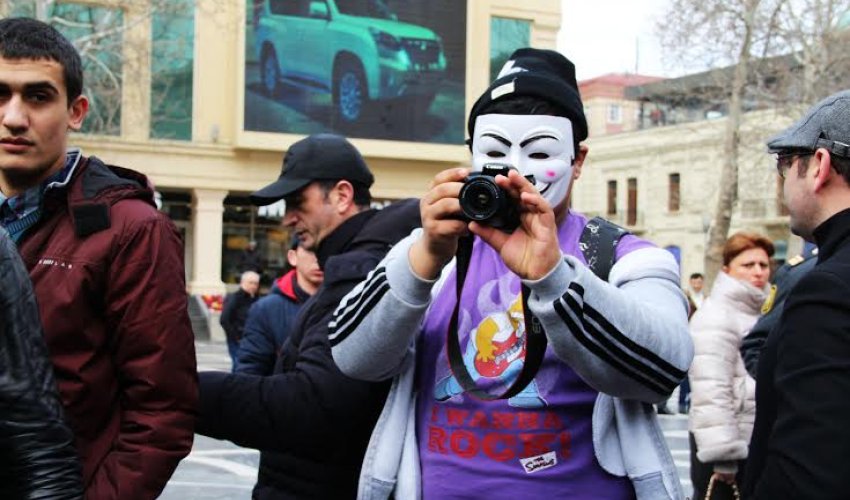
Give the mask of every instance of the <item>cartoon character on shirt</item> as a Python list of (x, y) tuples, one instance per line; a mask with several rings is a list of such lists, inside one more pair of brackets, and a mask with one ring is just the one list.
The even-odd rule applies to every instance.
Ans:
[[(523, 366), (527, 342), (521, 296), (518, 296), (507, 311), (494, 313), (485, 317), (471, 333), (464, 357), (464, 364), (475, 382), (482, 378), (497, 379), (504, 384), (511, 384), (518, 376)], [(540, 395), (535, 381), (533, 379), (520, 393), (508, 400), (510, 406), (526, 408), (543, 408), (548, 404)], [(445, 401), (463, 392), (462, 388), (454, 376), (446, 376), (435, 385), (434, 396), (437, 401)]]

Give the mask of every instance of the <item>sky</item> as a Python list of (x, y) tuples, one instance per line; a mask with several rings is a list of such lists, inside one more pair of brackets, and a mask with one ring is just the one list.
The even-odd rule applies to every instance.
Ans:
[(637, 65), (637, 73), (655, 76), (673, 76), (663, 65), (660, 47), (655, 35), (655, 24), (669, 0), (561, 0), (562, 26), (558, 38), (558, 50), (575, 63), (578, 81), (610, 73), (634, 73)]

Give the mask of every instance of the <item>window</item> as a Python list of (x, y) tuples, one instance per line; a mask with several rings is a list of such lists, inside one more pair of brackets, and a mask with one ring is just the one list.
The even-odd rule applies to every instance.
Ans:
[(676, 173), (669, 174), (668, 193), (668, 211), (673, 212), (678, 212), (680, 209), (680, 174)]
[(633, 226), (637, 224), (637, 178), (629, 178), (627, 182), (628, 186), (627, 201), (627, 206), (626, 225)]
[(607, 190), (607, 215), (616, 215), (617, 211), (617, 180), (609, 180)]
[[(76, 46), (82, 59), (84, 78), (84, 86), (83, 93), (89, 98), (90, 108), (82, 127), (81, 131), (85, 133), (112, 135), (120, 135), (122, 90), (123, 11), (118, 8), (95, 6), (66, 2), (45, 2), (47, 9), (45, 18)], [(9, 16), (36, 17), (35, 2), (19, 2), (10, 2)]]
[(522, 20), (505, 18), (493, 17), (491, 20), (491, 29), (490, 40), (491, 44), (490, 61), (490, 81), (496, 80), (495, 79), (510, 56), (516, 49), (529, 46), (530, 42), (531, 22)]
[(281, 214), (261, 213), (257, 207), (253, 206), (247, 196), (232, 194), (224, 199), (221, 279), (226, 283), (237, 283), (242, 270), (241, 265), (245, 251), (250, 241), (256, 241), (256, 250), (259, 254), (262, 267), (261, 280), (263, 287), (269, 286), (275, 278), (281, 276), (287, 264), (286, 255), (290, 235), (290, 231), (281, 227)]
[(152, 15), (152, 32), (150, 138), (191, 140), (192, 131), (193, 67), (194, 45), (194, 15), (193, 0), (173, 0), (165, 3)]
[(299, 2), (296, 0), (269, 0), (269, 9), (272, 15), (286, 15), (293, 16), (298, 14)]
[[(361, 17), (377, 19), (396, 20), (395, 15), (386, 4), (383, 0), (337, 0), (336, 4), (340, 14)], [(308, 0), (299, 0), (305, 5), (300, 9), (306, 13), (309, 10)]]
[[(75, 45), (82, 59), (85, 87), (83, 91), (90, 101), (90, 110), (83, 124), (82, 133), (121, 135), (123, 67), (124, 63), (124, 18), (122, 9), (69, 2), (45, 2), (48, 6), (47, 19)], [(172, 0), (167, 2), (157, 2), (155, 7), (151, 7), (151, 72), (150, 137), (191, 140), (194, 36), (194, 0)], [(9, 15), (35, 17), (34, 2), (12, 2)]]
[(618, 124), (622, 122), (622, 107), (618, 104), (610, 104), (608, 107), (608, 123)]

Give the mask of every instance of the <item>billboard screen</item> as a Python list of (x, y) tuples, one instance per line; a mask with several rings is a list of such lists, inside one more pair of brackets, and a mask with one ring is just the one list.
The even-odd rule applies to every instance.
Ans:
[(301, 134), (333, 131), (350, 137), (449, 144), (462, 144), (464, 137), (466, 30), (466, 2), (454, 0), (251, 0), (247, 5), (244, 130)]

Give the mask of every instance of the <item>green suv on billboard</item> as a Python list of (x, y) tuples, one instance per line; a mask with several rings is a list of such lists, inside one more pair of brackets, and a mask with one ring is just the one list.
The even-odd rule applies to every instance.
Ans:
[(311, 91), (331, 93), (336, 114), (343, 124), (357, 123), (369, 109), (369, 101), (393, 103), (407, 112), (424, 113), (430, 107), (446, 68), (446, 61), (440, 38), (428, 28), (399, 21), (382, 0), (266, 0), (257, 13), (255, 38), (260, 62), (262, 85), (267, 94), (274, 96), (281, 82)]

